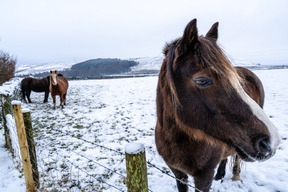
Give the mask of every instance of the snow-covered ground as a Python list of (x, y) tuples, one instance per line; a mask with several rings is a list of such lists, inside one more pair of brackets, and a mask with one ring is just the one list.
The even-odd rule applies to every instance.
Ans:
[[(50, 191), (54, 190), (63, 191), (116, 191), (121, 190), (126, 191), (124, 175), (126, 177), (124, 151), (126, 144), (133, 142), (144, 143), (146, 151), (146, 159), (161, 169), (171, 173), (157, 152), (154, 139), (154, 131), (156, 119), (156, 106), (155, 102), (157, 77), (145, 77), (139, 78), (69, 81), (69, 88), (67, 98), (67, 105), (62, 111), (59, 106), (56, 110), (52, 110), (52, 98), (49, 98), (48, 104), (42, 104), (44, 93), (33, 93), (31, 98), (34, 104), (22, 104), (22, 107), (30, 107), (33, 123), (40, 176), (41, 191)], [(266, 95), (264, 110), (278, 128), (281, 136), (281, 143), (275, 156), (265, 162), (257, 163), (243, 163), (241, 174), (242, 182), (231, 182), (231, 167), (227, 166), (226, 175), (222, 181), (214, 181), (211, 188), (211, 192), (277, 192), (288, 192), (288, 107), (288, 88), (287, 83), (288, 69), (281, 70), (261, 70), (255, 71), (264, 84)], [(6, 176), (0, 180), (0, 191), (7, 192), (14, 191), (25, 192), (24, 178), (14, 168), (8, 152), (3, 149), (4, 137), (0, 137), (0, 173)], [(176, 192), (176, 181), (153, 167), (148, 166), (148, 183), (150, 191), (159, 192)], [(193, 179), (189, 178), (190, 185), (194, 186)], [(57, 106), (61, 105), (57, 96)]]

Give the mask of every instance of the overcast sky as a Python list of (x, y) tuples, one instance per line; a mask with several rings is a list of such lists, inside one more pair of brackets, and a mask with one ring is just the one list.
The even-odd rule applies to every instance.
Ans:
[(288, 0), (243, 0), (239, 1), (229, 0), (199, 0), (195, 1), (191, 0), (75, 0), (0, 0), (0, 49), (10, 53), (17, 57), (18, 64), (38, 64), (52, 62), (60, 62), (81, 61), (96, 58), (122, 58), (149, 57), (161, 55), (164, 44), (182, 35), (185, 26), (192, 19), (197, 18), (198, 33), (205, 35), (214, 22), (219, 21), (219, 43), (228, 55), (261, 64), (288, 64)]

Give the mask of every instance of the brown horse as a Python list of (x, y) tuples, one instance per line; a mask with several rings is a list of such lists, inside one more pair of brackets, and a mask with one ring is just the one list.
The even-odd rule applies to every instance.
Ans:
[(58, 74), (57, 76), (57, 72), (56, 70), (54, 71), (50, 71), (50, 89), (51, 95), (53, 99), (54, 109), (56, 109), (56, 95), (59, 95), (60, 97), (60, 105), (63, 109), (65, 104), (66, 106), (66, 98), (68, 87), (68, 82), (66, 78), (62, 75)]
[(186, 27), (182, 37), (165, 46), (164, 52), (165, 56), (159, 75), (157, 90), (157, 121), (155, 133), (155, 138), (157, 149), (178, 180), (177, 185), (179, 191), (188, 191), (188, 186), (182, 182), (187, 182), (187, 174), (193, 175), (196, 189), (208, 192), (212, 183), (215, 169), (220, 162), (216, 179), (221, 179), (225, 173), (226, 157), (238, 155), (245, 161), (263, 161), (273, 156), (280, 141), (278, 133), (276, 128), (262, 110), (264, 95), (263, 87), (259, 79), (248, 69), (234, 67), (216, 43), (218, 36), (218, 23), (214, 24), (205, 36), (198, 36), (198, 32), (195, 18)]
[(49, 93), (49, 89), (50, 79), (48, 75), (46, 78), (40, 79), (30, 78), (32, 77), (24, 78), (21, 82), (21, 86), (22, 96), (25, 102), (27, 103), (25, 96), (27, 97), (29, 103), (33, 103), (32, 102), (30, 98), (31, 91), (38, 92), (45, 92), (44, 101), (45, 104), (48, 100)]

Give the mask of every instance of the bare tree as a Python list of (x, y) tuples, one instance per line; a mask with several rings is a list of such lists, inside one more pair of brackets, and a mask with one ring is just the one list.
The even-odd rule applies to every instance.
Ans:
[(6, 53), (2, 51), (0, 51), (0, 85), (1, 85), (5, 82), (11, 80), (9, 79), (13, 78), (15, 73), (16, 59), (12, 57), (9, 53)]

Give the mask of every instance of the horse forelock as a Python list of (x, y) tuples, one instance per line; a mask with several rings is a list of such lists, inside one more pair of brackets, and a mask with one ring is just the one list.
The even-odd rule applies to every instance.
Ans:
[(196, 51), (202, 66), (205, 68), (209, 68), (212, 73), (216, 74), (221, 84), (224, 88), (226, 92), (231, 92), (233, 87), (231, 86), (231, 82), (236, 79), (234, 79), (231, 75), (236, 76), (236, 77), (241, 83), (242, 81), (241, 77), (238, 74), (235, 68), (230, 61), (224, 52), (217, 43), (201, 36), (198, 38), (199, 44)]

